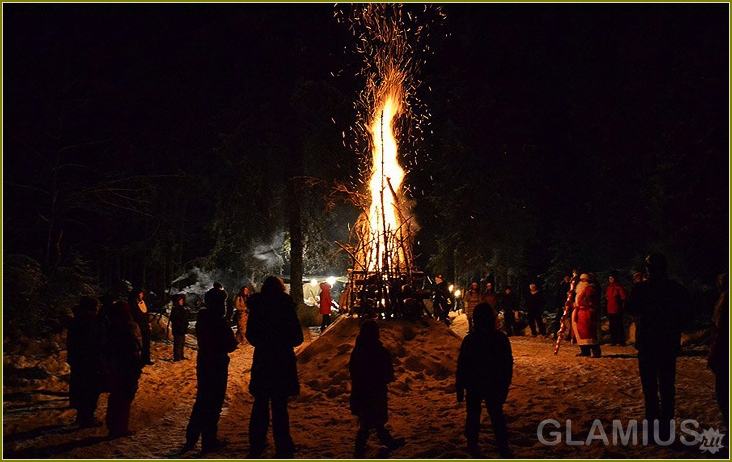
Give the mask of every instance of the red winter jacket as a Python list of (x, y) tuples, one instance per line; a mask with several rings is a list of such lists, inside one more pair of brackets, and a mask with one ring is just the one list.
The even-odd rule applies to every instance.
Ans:
[(606, 290), (607, 308), (607, 314), (611, 314), (613, 315), (622, 313), (623, 304), (627, 298), (626, 290), (617, 282), (613, 282), (607, 286)]
[(320, 284), (321, 291), (320, 295), (319, 310), (320, 314), (324, 315), (327, 314), (331, 314), (332, 299), (331, 297), (330, 290), (331, 286), (326, 281)]

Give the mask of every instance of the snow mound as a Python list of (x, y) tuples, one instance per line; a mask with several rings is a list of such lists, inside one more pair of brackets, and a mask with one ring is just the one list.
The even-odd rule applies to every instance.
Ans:
[[(390, 394), (403, 395), (413, 389), (418, 382), (419, 387), (438, 388), (447, 391), (454, 388), (454, 379), (456, 363), (461, 340), (451, 329), (433, 320), (421, 322), (398, 320), (378, 320), (381, 341), (393, 357), (396, 381), (389, 386)], [(329, 399), (344, 395), (348, 397), (351, 387), (348, 365), (362, 319), (341, 317), (316, 340), (300, 351), (298, 355), (298, 367), (303, 391), (299, 399), (306, 400), (313, 398), (318, 393), (324, 393)]]

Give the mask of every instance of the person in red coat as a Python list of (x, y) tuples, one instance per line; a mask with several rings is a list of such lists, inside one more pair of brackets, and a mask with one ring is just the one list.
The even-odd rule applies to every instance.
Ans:
[(328, 282), (325, 281), (319, 284), (321, 289), (319, 305), (319, 311), (322, 316), (321, 333), (330, 325), (330, 321), (331, 307), (334, 306), (330, 292), (331, 286)]
[(609, 277), (609, 284), (606, 289), (607, 309), (611, 340), (611, 345), (618, 345), (625, 346), (626, 342), (623, 319), (623, 305), (627, 298), (627, 294), (624, 288), (617, 282), (618, 272), (612, 272)]
[(594, 285), (589, 283), (589, 278), (587, 274), (582, 274), (576, 289), (576, 297), (572, 314), (572, 326), (575, 337), (580, 348), (580, 353), (576, 356), (584, 356), (601, 357), (601, 353), (597, 331), (599, 319), (599, 307), (597, 304), (597, 290)]

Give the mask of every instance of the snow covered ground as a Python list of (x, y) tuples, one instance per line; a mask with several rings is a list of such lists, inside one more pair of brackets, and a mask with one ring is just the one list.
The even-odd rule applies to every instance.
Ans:
[[(564, 343), (557, 357), (553, 355), (553, 342), (545, 337), (510, 337), (515, 361), (513, 384), (505, 407), (513, 450), (516, 458), (647, 459), (728, 457), (726, 450), (702, 451), (699, 445), (668, 447), (653, 445), (612, 443), (614, 419), (619, 421), (625, 430), (632, 419), (643, 420), (643, 400), (633, 347), (603, 346), (603, 358), (577, 358), (578, 347)], [(68, 409), (65, 357), (61, 341), (50, 345), (5, 346), (3, 426), (3, 458), (129, 459), (200, 458), (200, 446), (184, 455), (179, 454), (196, 391), (195, 350), (186, 348), (187, 361), (172, 362), (172, 344), (162, 341), (153, 343), (154, 365), (145, 368), (132, 409), (131, 426), (134, 436), (108, 440), (105, 427), (80, 429), (74, 425), (75, 411)], [(431, 320), (426, 325), (404, 321), (381, 321), (382, 340), (394, 357), (396, 381), (389, 386), (390, 425), (393, 435), (406, 438), (407, 445), (388, 453), (372, 435), (366, 457), (405, 459), (468, 459), (463, 431), (465, 414), (464, 405), (455, 402), (454, 376), (459, 346), (467, 327), (464, 315), (459, 315), (450, 328)], [(305, 344), (298, 349), (298, 363), (302, 392), (290, 402), (290, 424), (299, 459), (352, 459), (357, 424), (348, 407), (350, 384), (347, 365), (358, 328), (358, 319), (340, 317), (322, 336), (308, 330)], [(677, 423), (691, 418), (699, 424), (698, 432), (711, 428), (725, 434), (728, 430), (714, 400), (714, 377), (706, 367), (703, 349), (687, 349), (678, 360), (677, 391)], [(227, 396), (219, 427), (219, 436), (229, 440), (228, 448), (204, 457), (230, 459), (245, 458), (248, 450), (247, 428), (252, 399), (247, 391), (253, 348), (242, 344), (231, 356)], [(497, 458), (490, 421), (484, 411), (481, 432), (481, 446), (487, 458)], [(103, 421), (107, 394), (101, 397), (97, 417)], [(545, 423), (541, 436), (542, 442), (537, 432), (542, 421), (553, 418), (560, 426)], [(270, 444), (264, 457), (275, 457), (270, 433)], [(605, 434), (611, 443), (605, 446), (601, 435)], [(195, 337), (188, 337), (190, 346), (195, 345)], [(569, 433), (565, 422), (572, 420)]]

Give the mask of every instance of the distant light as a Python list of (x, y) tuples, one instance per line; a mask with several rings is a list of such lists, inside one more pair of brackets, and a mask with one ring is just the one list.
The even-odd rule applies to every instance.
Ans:
[(318, 286), (318, 282), (317, 279), (311, 279), (310, 284), (313, 286)]
[(455, 286), (451, 284), (449, 287), (449, 291), (452, 292), (453, 292), (454, 287)]
[(457, 290), (455, 290), (454, 295), (457, 299), (458, 298), (461, 296), (461, 292), (458, 288)]
[(327, 283), (331, 286), (334, 286), (336, 282), (336, 277), (332, 276), (331, 276), (326, 279)]

